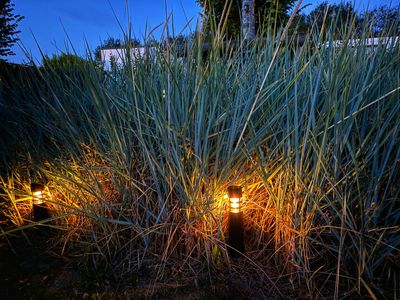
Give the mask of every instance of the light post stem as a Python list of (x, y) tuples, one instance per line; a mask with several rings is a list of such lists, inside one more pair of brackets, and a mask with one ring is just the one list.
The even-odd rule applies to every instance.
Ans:
[(243, 222), (243, 212), (236, 213), (230, 212), (229, 215), (228, 225), (229, 229), (228, 243), (229, 247), (228, 250), (229, 254), (233, 257), (239, 257), (241, 252), (242, 253), (243, 253), (245, 249), (244, 245)]
[(45, 219), (49, 218), (48, 208), (46, 207), (42, 204), (34, 204), (33, 207), (33, 218), (35, 222), (39, 222)]

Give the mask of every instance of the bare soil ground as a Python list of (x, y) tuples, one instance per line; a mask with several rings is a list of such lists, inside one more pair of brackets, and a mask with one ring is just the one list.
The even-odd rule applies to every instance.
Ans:
[[(204, 272), (195, 277), (176, 278), (172, 277), (166, 282), (161, 282), (143, 273), (131, 274), (123, 278), (116, 279), (104, 272), (88, 267), (78, 266), (73, 258), (60, 256), (51, 250), (48, 239), (49, 233), (38, 229), (32, 229), (31, 231), (0, 239), (0, 299), (4, 300), (11, 299), (194, 299), (294, 299), (299, 298), (298, 292), (296, 297), (292, 286), (287, 278), (276, 280), (280, 276), (272, 269), (263, 271), (274, 280), (272, 284), (268, 278), (261, 278), (258, 272), (246, 267), (243, 262), (239, 262), (236, 270)], [(163, 278), (168, 278), (168, 274), (164, 274)]]

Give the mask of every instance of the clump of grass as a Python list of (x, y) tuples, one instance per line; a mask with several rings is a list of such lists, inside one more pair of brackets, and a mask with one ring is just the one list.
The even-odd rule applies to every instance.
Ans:
[[(302, 45), (288, 37), (282, 45), (278, 36), (272, 34), (249, 45), (229, 46), (218, 39), (209, 41), (209, 52), (203, 55), (204, 36), (198, 35), (185, 48), (184, 57), (177, 57), (183, 48), (176, 45), (158, 46), (155, 58), (130, 60), (110, 72), (100, 71), (92, 59), (72, 65), (36, 67), (28, 74), (7, 74), (12, 85), (2, 102), (7, 121), (1, 124), (8, 135), (19, 141), (11, 153), (19, 158), (2, 175), (2, 213), (9, 221), (21, 227), (28, 220), (29, 183), (45, 177), (51, 194), (47, 201), (53, 212), (52, 225), (62, 229), (59, 240), (63, 252), (79, 251), (85, 260), (122, 276), (152, 265), (159, 280), (168, 280), (163, 270), (174, 265), (176, 274), (198, 275), (204, 268), (219, 269), (230, 261), (226, 251), (226, 190), (228, 185), (237, 184), (245, 187), (244, 208), (247, 245), (246, 260), (264, 277), (267, 264), (279, 262), (291, 279), (304, 281), (310, 293), (321, 297), (333, 294), (338, 297), (351, 293), (368, 294), (374, 298), (398, 294), (399, 258), (400, 150), (399, 127), (400, 53), (399, 45), (381, 44), (372, 51), (362, 42), (355, 48), (346, 43), (359, 34), (350, 24), (337, 38), (345, 40), (343, 47), (333, 47), (333, 33), (311, 31)], [(370, 37), (370, 33), (366, 25), (360, 35), (364, 38)]]

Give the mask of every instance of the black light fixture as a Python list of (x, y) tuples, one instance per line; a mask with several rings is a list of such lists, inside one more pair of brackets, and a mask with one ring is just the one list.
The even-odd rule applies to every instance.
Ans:
[(47, 207), (44, 202), (44, 185), (42, 184), (36, 183), (32, 183), (31, 186), (31, 191), (33, 203), (33, 218), (35, 222), (38, 222), (43, 220), (49, 218), (48, 208)]
[(245, 249), (244, 245), (243, 232), (243, 214), (241, 209), (242, 186), (229, 186), (228, 189), (229, 204), (228, 235), (228, 252), (232, 257), (236, 257), (240, 256), (240, 253), (243, 253)]

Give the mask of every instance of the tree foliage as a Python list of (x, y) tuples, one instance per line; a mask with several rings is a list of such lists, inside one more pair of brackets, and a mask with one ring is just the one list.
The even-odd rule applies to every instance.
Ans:
[(4, 57), (6, 56), (15, 55), (11, 50), (12, 45), (19, 39), (15, 35), (21, 32), (17, 30), (18, 24), (24, 17), (13, 13), (14, 5), (8, 0), (1, 0), (0, 3), (0, 56)]
[(63, 53), (59, 55), (58, 56), (53, 54), (52, 57), (45, 56), (42, 60), (42, 64), (44, 67), (63, 70), (67, 70), (72, 67), (77, 67), (80, 65), (87, 63), (82, 57), (72, 54), (67, 53)]
[[(229, 38), (240, 36), (241, 30), (241, 10), (242, 0), (196, 0), (205, 10), (206, 15), (219, 22), (222, 16), (226, 1), (230, 8), (227, 20), (226, 33)], [(287, 13), (293, 6), (296, 0), (255, 0), (255, 22), (256, 32), (260, 31), (262, 27), (270, 22), (276, 23), (278, 25), (282, 24), (288, 17)]]
[[(385, 35), (389, 30), (393, 34), (400, 34), (400, 7), (395, 7), (381, 6), (360, 14), (351, 2), (341, 2), (336, 4), (325, 1), (318, 5), (307, 14), (300, 14), (296, 16), (290, 32), (303, 33), (308, 31), (313, 27), (323, 33), (330, 31), (339, 36), (344, 32), (349, 32), (353, 26), (356, 32), (361, 32), (363, 26), (370, 28), (371, 35), (376, 36)], [(241, 8), (242, 0), (196, 0), (205, 10), (206, 15), (210, 21), (204, 29), (206, 33), (210, 33), (211, 24), (214, 19), (218, 23), (221, 19), (225, 5), (230, 8), (227, 20), (226, 33), (228, 38), (236, 37), (240, 35), (241, 31)], [(260, 33), (263, 25), (283, 25), (288, 17), (288, 12), (293, 6), (296, 1), (266, 0), (255, 0), (255, 18), (256, 32)]]
[(389, 30), (398, 35), (400, 31), (400, 13), (399, 8), (393, 8), (386, 6), (381, 6), (367, 12), (362, 16), (362, 20), (365, 20), (371, 24), (371, 28), (375, 36), (378, 36)]
[(332, 4), (326, 1), (317, 6), (312, 10), (307, 18), (308, 27), (315, 26), (324, 33), (331, 32), (338, 36), (339, 36), (344, 32), (348, 32), (352, 26), (356, 27), (360, 24), (360, 20), (355, 10), (353, 5), (349, 2), (342, 2), (338, 4)]
[(348, 19), (356, 14), (353, 5), (349, 2), (346, 3), (342, 2), (338, 4), (331, 4), (327, 2), (323, 2), (317, 6), (309, 13), (310, 23), (315, 22), (319, 28), (326, 24), (331, 24), (335, 21), (336, 25), (345, 24)]
[(393, 34), (400, 33), (400, 21), (399, 8), (383, 6), (378, 7), (372, 10), (367, 11), (362, 14), (358, 14), (353, 5), (349, 2), (344, 2), (337, 4), (330, 4), (327, 2), (323, 2), (313, 9), (307, 17), (306, 15), (306, 22), (308, 27), (315, 25), (320, 29), (327, 30), (332, 26), (338, 32), (342, 30), (349, 30), (349, 26), (353, 26), (360, 32), (362, 31), (362, 27), (365, 26), (370, 28), (370, 33), (375, 36), (385, 35), (389, 31)]

